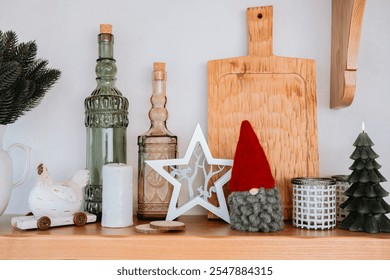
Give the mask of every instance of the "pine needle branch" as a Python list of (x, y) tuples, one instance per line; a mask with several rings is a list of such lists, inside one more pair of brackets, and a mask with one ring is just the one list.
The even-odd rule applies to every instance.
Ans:
[(13, 31), (7, 31), (3, 33), (0, 29), (0, 124), (6, 125), (14, 122), (27, 111), (31, 110), (39, 104), (46, 93), (50, 90), (60, 77), (62, 71), (55, 69), (47, 68), (48, 61), (43, 59), (36, 59), (37, 51), (37, 44), (33, 41), (25, 43), (18, 43), (17, 34)]

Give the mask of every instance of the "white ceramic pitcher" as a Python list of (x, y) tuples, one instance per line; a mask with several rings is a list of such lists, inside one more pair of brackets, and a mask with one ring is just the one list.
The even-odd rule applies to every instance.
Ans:
[[(5, 211), (9, 202), (11, 196), (12, 190), (21, 185), (25, 180), (27, 176), (29, 170), (30, 156), (30, 149), (29, 147), (19, 143), (11, 145), (7, 150), (3, 150), (3, 137), (6, 129), (6, 125), (0, 125), (0, 216)], [(9, 154), (14, 148), (20, 148), (25, 151), (26, 155), (25, 167), (21, 178), (17, 181), (13, 183), (13, 166), (11, 158)]]

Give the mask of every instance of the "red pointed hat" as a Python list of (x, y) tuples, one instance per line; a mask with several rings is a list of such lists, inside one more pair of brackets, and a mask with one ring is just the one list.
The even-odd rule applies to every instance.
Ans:
[(230, 182), (230, 189), (232, 192), (237, 191), (248, 191), (253, 188), (258, 188), (263, 187), (266, 189), (273, 188), (275, 184), (267, 158), (261, 145), (249, 121), (245, 120), (241, 123), (240, 134), (235, 153)]

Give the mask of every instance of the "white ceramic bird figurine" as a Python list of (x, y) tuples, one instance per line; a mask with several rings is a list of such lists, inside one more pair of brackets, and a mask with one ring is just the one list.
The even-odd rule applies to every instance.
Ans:
[(60, 217), (70, 216), (79, 211), (83, 201), (83, 189), (86, 185), (89, 178), (89, 173), (87, 169), (79, 170), (69, 181), (61, 182), (53, 182), (49, 175), (47, 168), (41, 163), (37, 168), (39, 177), (37, 183), (30, 192), (28, 202), (33, 215), (37, 217), (41, 216)]

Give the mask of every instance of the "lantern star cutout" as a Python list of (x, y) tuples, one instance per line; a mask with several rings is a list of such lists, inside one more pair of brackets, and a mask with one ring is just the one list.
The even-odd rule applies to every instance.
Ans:
[[(171, 221), (183, 214), (198, 204), (227, 222), (230, 223), (230, 219), (225, 197), (223, 190), (223, 186), (230, 180), (231, 174), (231, 168), (233, 164), (233, 160), (213, 158), (199, 124), (198, 124), (195, 130), (184, 157), (180, 159), (154, 160), (150, 160), (144, 161), (161, 176), (173, 185), (173, 190), (166, 218), (166, 220)], [(183, 180), (187, 181), (189, 200), (177, 207), (180, 192)], [(198, 174), (203, 174), (203, 186), (202, 184), (194, 190), (193, 184)], [(226, 171), (221, 177), (214, 182), (214, 186), (208, 187), (209, 180), (215, 175), (224, 171)], [(208, 200), (213, 191), (216, 193), (219, 206), (212, 204)], [(190, 165), (192, 157), (196, 160), (193, 169)], [(168, 166), (172, 171), (168, 173)], [(213, 169), (216, 165), (216, 170)]]

